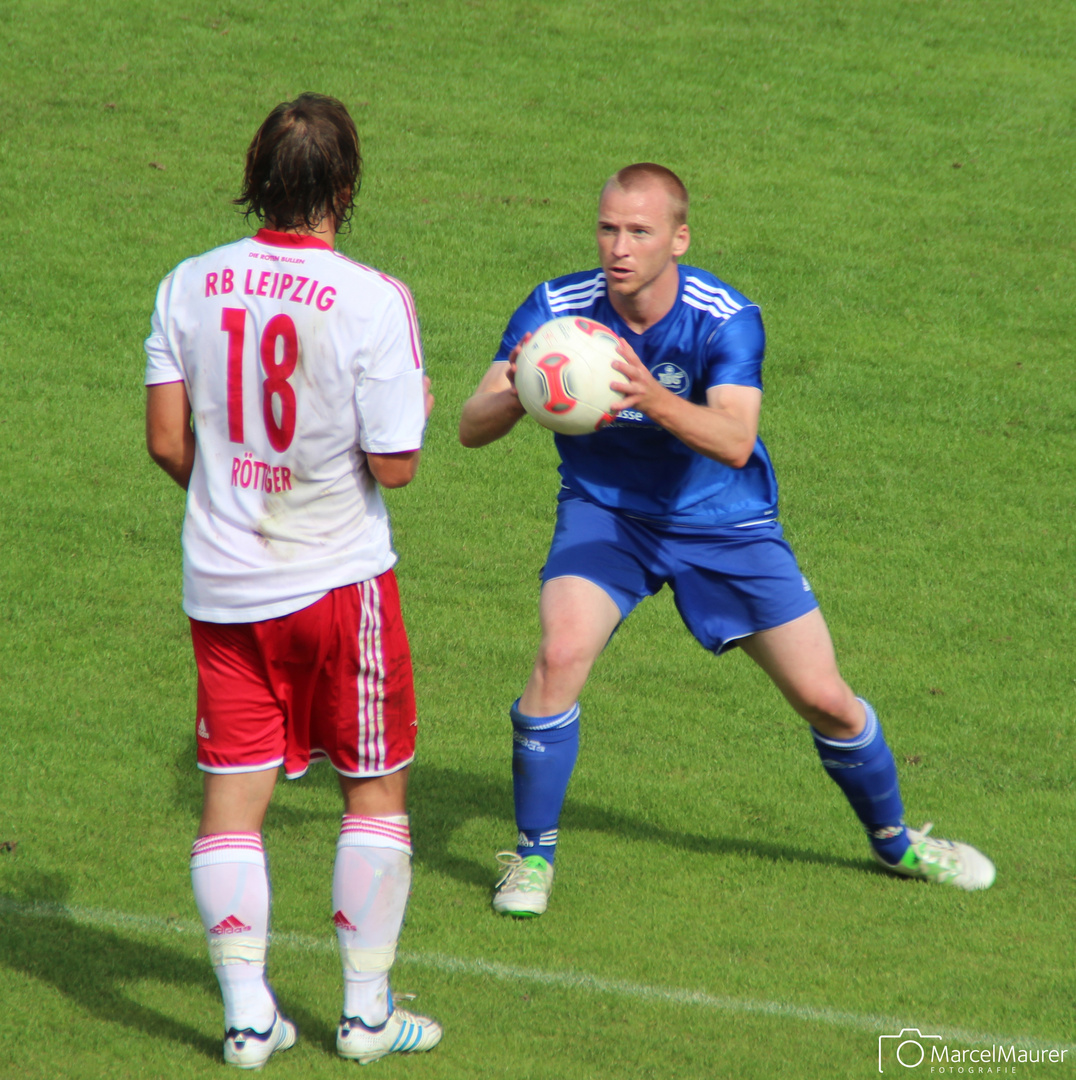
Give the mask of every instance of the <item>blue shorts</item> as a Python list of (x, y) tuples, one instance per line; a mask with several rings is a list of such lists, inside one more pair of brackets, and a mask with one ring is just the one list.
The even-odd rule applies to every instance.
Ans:
[(725, 526), (708, 530), (666, 527), (606, 509), (578, 496), (562, 494), (551, 549), (541, 575), (543, 583), (564, 575), (584, 578), (599, 586), (615, 601), (624, 619), (642, 599), (658, 592), (666, 582), (673, 590), (676, 606), (687, 628), (704, 648), (718, 654), (734, 646), (739, 639), (788, 623), (819, 606), (776, 520), (740, 527)]

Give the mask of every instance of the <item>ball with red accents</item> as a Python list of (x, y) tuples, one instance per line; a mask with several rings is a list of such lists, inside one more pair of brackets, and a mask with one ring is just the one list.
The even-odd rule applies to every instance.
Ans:
[(520, 400), (529, 414), (542, 425), (560, 434), (577, 435), (592, 433), (614, 420), (611, 407), (625, 396), (609, 387), (611, 382), (624, 380), (623, 374), (612, 367), (612, 361), (620, 359), (617, 349), (621, 340), (604, 324), (580, 316), (566, 316), (549, 321), (536, 330), (518, 354), (515, 384)]

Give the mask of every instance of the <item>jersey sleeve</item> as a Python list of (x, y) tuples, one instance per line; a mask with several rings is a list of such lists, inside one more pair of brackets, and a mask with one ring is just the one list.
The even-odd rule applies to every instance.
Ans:
[(512, 350), (526, 334), (534, 331), (553, 317), (548, 302), (544, 285), (539, 285), (528, 297), (512, 316), (504, 332), (499, 348), (492, 362), (507, 362)]
[(144, 346), (147, 357), (147, 362), (144, 382), (146, 386), (184, 381), (185, 376), (178, 358), (174, 355), (165, 330), (167, 308), (174, 276), (170, 273), (160, 284), (154, 311), (151, 318), (151, 334), (145, 339)]
[(390, 282), (394, 292), (386, 307), (378, 338), (358, 377), (355, 397), (360, 426), (359, 448), (368, 453), (401, 453), (421, 448), (425, 422), (424, 368), (418, 322), (410, 292), (393, 278)]
[(765, 348), (765, 333), (759, 309), (755, 305), (742, 309), (723, 323), (707, 341), (706, 388), (721, 385), (736, 385), (749, 386), (763, 390), (761, 371)]

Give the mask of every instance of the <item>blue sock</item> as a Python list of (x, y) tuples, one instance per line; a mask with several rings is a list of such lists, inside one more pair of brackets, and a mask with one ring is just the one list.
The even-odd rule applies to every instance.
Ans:
[(903, 809), (895, 763), (874, 710), (867, 702), (859, 698), (866, 711), (866, 725), (859, 735), (847, 740), (829, 738), (812, 729), (815, 744), (825, 769), (842, 790), (865, 828), (872, 846), (881, 858), (892, 865), (900, 861), (909, 845), (903, 818)]
[(517, 853), (522, 856), (539, 855), (553, 864), (560, 812), (578, 753), (580, 708), (577, 703), (564, 713), (543, 717), (528, 717), (519, 711), (518, 699), (509, 711), (514, 730), (513, 775), (516, 824), (519, 831)]

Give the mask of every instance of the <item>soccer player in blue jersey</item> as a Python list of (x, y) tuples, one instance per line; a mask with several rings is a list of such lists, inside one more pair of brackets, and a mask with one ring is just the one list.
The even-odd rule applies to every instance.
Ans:
[(559, 816), (578, 751), (581, 689), (609, 637), (639, 602), (668, 583), (688, 630), (715, 655), (737, 645), (759, 664), (809, 726), (824, 767), (845, 794), (865, 829), (875, 858), (893, 873), (974, 889), (990, 887), (995, 866), (977, 849), (906, 827), (894, 760), (874, 711), (840, 676), (826, 623), (777, 521), (777, 484), (767, 452), (758, 435), (765, 337), (759, 308), (709, 272), (679, 263), (689, 248), (688, 195), (678, 176), (662, 166), (646, 163), (625, 167), (607, 181), (601, 192), (596, 230), (600, 267), (540, 284), (512, 316), (490, 369), (462, 410), (460, 440), (475, 448), (505, 436), (524, 414), (513, 381), (519, 348), (530, 332), (553, 317), (576, 315), (605, 323), (622, 338), (621, 381), (612, 385), (625, 394), (612, 424), (588, 436), (555, 436), (562, 480), (556, 528), (542, 578), (540, 647), (529, 681), (510, 711), (514, 734), (513, 772), (518, 847), (498, 856), (504, 868), (493, 898), (496, 912), (523, 917), (543, 914), (551, 892)]

